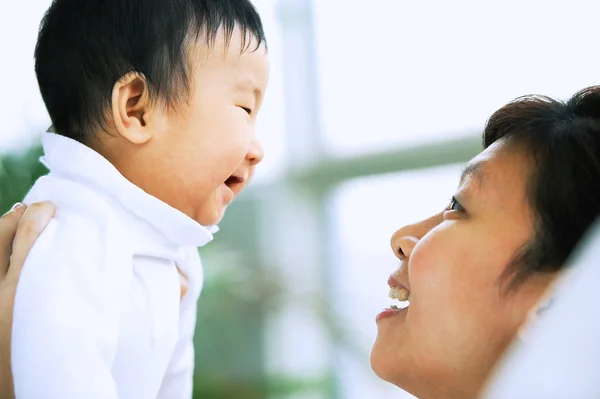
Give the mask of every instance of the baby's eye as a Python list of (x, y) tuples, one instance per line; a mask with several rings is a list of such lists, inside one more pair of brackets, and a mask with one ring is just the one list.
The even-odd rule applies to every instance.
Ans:
[(250, 116), (252, 114), (252, 110), (251, 109), (246, 107), (240, 106), (240, 108), (247, 112)]

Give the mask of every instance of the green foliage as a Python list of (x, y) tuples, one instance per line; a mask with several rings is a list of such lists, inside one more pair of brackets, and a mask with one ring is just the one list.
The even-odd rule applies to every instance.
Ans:
[(17, 202), (21, 202), (35, 181), (41, 176), (46, 174), (47, 170), (41, 163), (39, 159), (43, 152), (40, 145), (37, 145), (18, 153), (0, 156), (0, 214), (4, 214), (7, 211)]

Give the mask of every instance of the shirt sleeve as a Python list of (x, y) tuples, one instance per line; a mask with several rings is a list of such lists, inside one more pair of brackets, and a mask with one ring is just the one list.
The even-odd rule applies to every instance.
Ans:
[(193, 380), (195, 361), (194, 341), (197, 313), (197, 303), (202, 287), (203, 278), (202, 271), (202, 266), (199, 259), (197, 249), (188, 251), (187, 258), (187, 266), (183, 271), (188, 276), (189, 284), (189, 290), (182, 300), (180, 310), (179, 339), (162, 382), (157, 399), (191, 399), (193, 392)]
[(118, 343), (120, 290), (124, 265), (115, 264), (115, 260), (107, 249), (107, 242), (111, 233), (106, 226), (99, 226), (79, 216), (60, 214), (60, 210), (33, 246), (24, 266), (16, 292), (12, 339), (12, 364), (16, 398), (22, 399), (118, 399), (117, 389), (111, 371), (111, 367)]

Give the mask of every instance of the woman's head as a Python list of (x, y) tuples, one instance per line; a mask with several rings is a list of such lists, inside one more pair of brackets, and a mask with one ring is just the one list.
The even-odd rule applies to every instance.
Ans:
[(372, 352), (371, 363), (377, 375), (421, 397), (473, 397), (481, 387), (490, 371), (533, 307), (561, 269), (579, 240), (600, 212), (600, 88), (589, 88), (578, 93), (566, 103), (539, 96), (519, 98), (496, 112), (487, 123), (483, 137), (485, 150), (467, 165), (451, 202), (446, 209), (424, 221), (401, 228), (392, 237), (392, 248), (402, 265), (390, 281), (391, 286), (405, 287), (410, 293), (410, 306), (402, 310), (386, 312), (378, 321), (378, 336)]

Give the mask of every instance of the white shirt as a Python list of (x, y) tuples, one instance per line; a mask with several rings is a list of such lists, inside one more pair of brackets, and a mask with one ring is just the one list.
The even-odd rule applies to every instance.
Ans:
[(570, 268), (552, 293), (550, 306), (528, 330), (524, 341), (515, 344), (502, 364), (483, 397), (489, 399), (600, 399), (600, 224), (597, 223), (581, 246)]
[[(12, 363), (16, 397), (20, 399), (191, 399), (194, 359), (193, 340), (196, 318), (196, 303), (201, 290), (203, 277), (197, 249), (212, 240), (211, 232), (182, 213), (146, 193), (123, 177), (106, 159), (81, 143), (47, 132), (43, 139), (45, 156), (42, 160), (51, 172), (39, 179), (25, 199), (25, 204), (49, 199), (57, 205), (57, 213), (30, 252), (20, 277), (15, 300), (12, 340)], [(189, 288), (185, 297), (180, 301), (180, 279), (177, 266), (188, 279)]]

